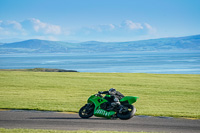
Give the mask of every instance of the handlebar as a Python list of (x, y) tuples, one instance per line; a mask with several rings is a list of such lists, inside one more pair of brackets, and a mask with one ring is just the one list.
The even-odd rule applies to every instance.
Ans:
[(95, 96), (98, 96), (102, 98), (103, 97), (99, 91), (96, 95), (95, 93)]

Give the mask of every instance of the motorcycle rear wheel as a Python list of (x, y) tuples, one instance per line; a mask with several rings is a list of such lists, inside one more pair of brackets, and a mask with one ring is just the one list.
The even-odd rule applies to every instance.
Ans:
[(132, 118), (134, 115), (136, 111), (136, 108), (132, 105), (128, 104), (130, 105), (126, 105), (127, 108), (128, 106), (128, 110), (125, 112), (120, 113), (118, 110), (117, 114), (117, 117), (122, 120), (126, 120)]
[(85, 118), (86, 119), (92, 117), (94, 113), (94, 106), (93, 105), (89, 105), (89, 107), (87, 103), (86, 105), (82, 107), (79, 111), (79, 115), (81, 118)]

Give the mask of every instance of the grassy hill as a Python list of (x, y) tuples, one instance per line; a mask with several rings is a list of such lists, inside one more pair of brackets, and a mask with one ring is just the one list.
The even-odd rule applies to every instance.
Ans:
[(108, 90), (110, 88), (115, 88), (126, 96), (139, 96), (139, 100), (134, 104), (137, 109), (137, 115), (166, 116), (181, 117), (200, 118), (200, 108), (199, 104), (200, 98), (200, 75), (176, 74), (150, 74), (118, 73), (73, 73), (41, 72), (19, 71), (0, 71), (0, 109), (26, 109), (43, 110), (66, 111), (78, 112), (81, 107), (85, 104), (89, 96), (100, 91)]

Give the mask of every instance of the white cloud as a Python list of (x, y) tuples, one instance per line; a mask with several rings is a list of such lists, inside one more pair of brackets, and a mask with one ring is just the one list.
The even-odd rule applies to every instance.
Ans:
[(60, 26), (56, 25), (54, 25), (42, 22), (38, 19), (32, 18), (28, 20), (32, 23), (32, 24), (35, 31), (38, 32), (42, 32), (46, 34), (58, 34), (56, 35), (61, 34), (61, 30)]
[(154, 28), (149, 24), (148, 23), (144, 23), (145, 27), (147, 28), (149, 33), (151, 34), (155, 34), (156, 33), (156, 29)]
[(14, 21), (6, 21), (0, 20), (0, 38), (8, 39), (11, 38), (31, 39), (37, 38), (39, 39), (39, 38), (47, 40), (60, 40), (57, 38), (60, 38), (64, 36), (69, 36), (70, 34), (69, 30), (65, 29), (64, 31), (59, 25), (56, 25), (40, 21), (39, 19), (31, 18), (20, 22)]
[[(113, 24), (99, 24), (101, 25), (97, 25), (86, 28), (86, 29), (91, 30), (97, 31), (98, 32), (111, 31), (116, 28), (115, 27)], [(87, 30), (87, 32), (88, 32), (88, 31)]]
[(115, 24), (106, 24), (96, 25), (89, 27), (85, 27), (81, 29), (81, 32), (89, 34), (94, 34), (94, 32), (103, 32), (101, 33), (106, 32), (127, 32), (125, 31), (132, 32), (138, 32), (136, 33), (141, 32), (139, 33), (143, 32), (145, 33), (149, 32), (153, 32), (154, 31), (155, 33), (155, 30), (150, 24), (146, 23), (142, 23), (134, 22), (130, 20), (125, 20), (127, 21), (124, 21), (120, 24), (119, 25)]
[(135, 23), (130, 20), (126, 20), (125, 23), (126, 26), (131, 30), (143, 29), (143, 27), (141, 23)]
[[(20, 33), (18, 34), (22, 34), (19, 32), (26, 32), (28, 34), (44, 34), (57, 35), (61, 34), (61, 27), (57, 25), (54, 25), (43, 22), (42, 23), (39, 19), (31, 18), (32, 19), (28, 19), (21, 22), (13, 21), (0, 21), (1, 32), (3, 28), (4, 32), (5, 31), (12, 33), (13, 32), (18, 32)], [(33, 33), (34, 32), (36, 33)]]
[(21, 24), (19, 22), (13, 21), (2, 21), (1, 19), (0, 24), (0, 37), (3, 38), (4, 38), (12, 36), (12, 37), (15, 36), (21, 35), (24, 34), (24, 29), (23, 29)]
[(135, 22), (130, 20), (126, 20), (119, 24), (108, 24), (94, 25), (91, 27), (83, 27), (83, 28), (76, 31), (75, 36), (80, 37), (84, 39), (91, 40), (104, 40), (108, 41), (112, 40), (124, 40), (122, 41), (129, 40), (137, 40), (147, 36), (147, 37), (152, 36), (154, 36), (156, 31), (155, 28), (148, 23)]
[(23, 30), (22, 26), (19, 22), (13, 21), (7, 21), (7, 25), (12, 25), (14, 29), (19, 30)]
[(145, 25), (147, 29), (152, 29), (152, 26), (150, 24), (146, 23), (143, 24)]
[(0, 21), (0, 27), (4, 29), (5, 30), (11, 30), (16, 31), (17, 30), (22, 31), (23, 30), (22, 26), (19, 22), (13, 21)]
[(110, 28), (111, 29), (115, 29), (115, 26), (113, 24), (109, 24)]
[(71, 30), (66, 27), (62, 28), (58, 25), (47, 23), (35, 18), (31, 18), (20, 22), (14, 21), (6, 21), (0, 20), (0, 38), (7, 39), (11, 38), (28, 39), (33, 39), (54, 40), (64, 40), (71, 39), (76, 40), (81, 38), (89, 40), (108, 40), (112, 38), (113, 40), (117, 40), (120, 38), (124, 38), (125, 41), (128, 37), (130, 41), (133, 38), (139, 38), (142, 36), (150, 35), (154, 35), (156, 33), (156, 29), (148, 23), (144, 23), (136, 22), (130, 20), (126, 20), (121, 23), (117, 24), (115, 23), (94, 25), (92, 26), (85, 27), (78, 29)]
[(84, 31), (87, 31), (87, 33), (92, 33), (96, 31), (97, 32), (114, 32), (118, 31), (120, 32), (128, 30), (131, 32), (132, 30), (132, 32), (139, 31), (144, 31), (144, 32), (148, 30), (149, 31), (153, 31), (153, 30), (155, 31), (153, 27), (150, 24), (146, 23), (142, 23), (134, 22), (130, 20), (125, 20), (127, 21), (124, 21), (120, 24), (119, 25), (115, 24), (106, 24), (96, 25), (89, 27), (82, 28), (86, 30)]

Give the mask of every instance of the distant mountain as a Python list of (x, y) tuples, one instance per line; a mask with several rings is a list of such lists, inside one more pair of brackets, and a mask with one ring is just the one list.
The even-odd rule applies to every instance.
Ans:
[(92, 41), (79, 43), (75, 43), (61, 42), (55, 41), (37, 40), (37, 39), (18, 42), (12, 43), (5, 43), (0, 45), (0, 54), (17, 53), (61, 53), (86, 52), (123, 52), (144, 51), (200, 51), (200, 35), (195, 35), (193, 36), (180, 37), (172, 38), (165, 38), (146, 40), (137, 41), (125, 42), (100, 42)]
[(3, 53), (3, 52), (8, 53), (31, 53), (29, 52), (34, 53), (41, 53), (58, 52), (66, 52), (66, 49), (62, 49), (65, 48), (61, 45), (64, 43), (60, 42), (46, 41), (42, 40), (38, 40), (34, 39), (36, 40), (30, 40), (19, 42), (11, 43), (7, 43), (0, 46), (0, 52)]

